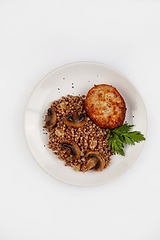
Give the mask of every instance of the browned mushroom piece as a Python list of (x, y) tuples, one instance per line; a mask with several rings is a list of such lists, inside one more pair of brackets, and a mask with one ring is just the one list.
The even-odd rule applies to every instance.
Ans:
[(72, 156), (72, 160), (75, 160), (79, 158), (80, 156), (80, 149), (78, 145), (73, 141), (67, 140), (65, 140), (61, 142), (61, 146), (63, 150), (64, 149), (65, 150), (70, 152), (68, 153)]
[(105, 161), (101, 154), (99, 152), (93, 151), (91, 151), (86, 154), (87, 161), (88, 159), (86, 166), (87, 170), (94, 169), (96, 171), (102, 171), (105, 166)]
[(99, 160), (95, 157), (91, 157), (93, 158), (89, 158), (89, 160), (87, 162), (86, 166), (87, 170), (89, 170), (93, 168), (97, 165), (98, 161)]
[(46, 128), (52, 127), (56, 124), (57, 118), (55, 110), (53, 108), (49, 108), (46, 116), (45, 119), (46, 125), (45, 123)]
[(83, 113), (82, 112), (79, 116), (78, 113), (76, 111), (72, 114), (69, 114), (69, 115), (65, 117), (65, 122), (67, 125), (68, 126), (76, 128), (80, 128), (81, 127), (85, 124), (87, 120), (86, 119), (86, 115)]

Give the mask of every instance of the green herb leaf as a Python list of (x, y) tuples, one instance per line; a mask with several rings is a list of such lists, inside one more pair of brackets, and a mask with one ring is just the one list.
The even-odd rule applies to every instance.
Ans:
[(126, 133), (130, 131), (130, 129), (135, 125), (128, 125), (128, 123), (127, 123), (123, 124), (123, 125), (112, 130), (110, 131), (113, 131), (118, 134), (123, 135), (121, 134)]
[(135, 132), (131, 132), (127, 133), (129, 138), (133, 140), (134, 142), (138, 142), (146, 139), (144, 137), (139, 131), (133, 131)]
[(138, 131), (129, 132), (134, 125), (128, 125), (128, 123), (125, 123), (120, 127), (110, 130), (109, 131), (107, 136), (109, 147), (111, 147), (112, 150), (114, 154), (119, 153), (124, 156), (124, 144), (134, 145), (136, 141), (137, 143), (143, 140), (145, 140), (145, 137)]

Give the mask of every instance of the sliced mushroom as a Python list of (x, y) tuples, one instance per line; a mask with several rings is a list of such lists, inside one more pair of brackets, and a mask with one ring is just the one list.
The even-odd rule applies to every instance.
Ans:
[(67, 140), (63, 140), (65, 141), (62, 141), (61, 145), (62, 149), (66, 149), (64, 150), (69, 151), (69, 153), (72, 157), (73, 160), (75, 160), (79, 158), (80, 156), (80, 150), (77, 144), (73, 141)]
[(79, 128), (83, 126), (86, 122), (87, 121), (86, 116), (84, 113), (81, 113), (79, 116), (78, 113), (76, 111), (72, 114), (69, 114), (69, 115), (65, 117), (65, 122), (67, 125), (68, 126), (76, 128)]
[(98, 161), (99, 160), (95, 157), (92, 157), (91, 159), (90, 157), (86, 165), (87, 170), (89, 170), (93, 168), (97, 165)]
[(105, 166), (105, 161), (101, 154), (99, 152), (93, 151), (91, 151), (86, 154), (87, 161), (88, 159), (86, 166), (87, 170), (94, 169), (96, 171), (102, 171)]
[(53, 108), (49, 108), (45, 119), (46, 125), (45, 123), (46, 128), (52, 127), (56, 124), (57, 118), (55, 110)]

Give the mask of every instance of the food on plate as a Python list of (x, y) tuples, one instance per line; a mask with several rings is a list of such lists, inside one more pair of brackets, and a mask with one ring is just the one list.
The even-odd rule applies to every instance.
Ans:
[(80, 171), (85, 172), (91, 170), (98, 172), (108, 167), (110, 163), (112, 155), (118, 153), (124, 156), (124, 147), (127, 143), (132, 145), (140, 141), (145, 140), (144, 136), (138, 131), (129, 132), (133, 126), (126, 123), (124, 123), (126, 112), (126, 105), (124, 100), (116, 88), (105, 84), (99, 84), (90, 89), (86, 97), (84, 95), (75, 96), (69, 95), (53, 102), (47, 111), (45, 116), (44, 127), (49, 134), (48, 146), (59, 159), (64, 161), (66, 166), (71, 166), (74, 171)]
[(87, 162), (86, 166), (87, 170), (94, 169), (96, 171), (102, 171), (105, 166), (105, 161), (101, 154), (99, 152), (93, 151), (91, 151), (87, 153), (86, 156)]
[(120, 126), (124, 123), (126, 112), (126, 106), (125, 102), (123, 98), (116, 88), (110, 85), (104, 84), (99, 84), (90, 89), (86, 97), (85, 103), (85, 107), (87, 114), (94, 123), (103, 128), (105, 128), (112, 129)]
[(57, 119), (55, 110), (53, 108), (49, 108), (46, 117), (45, 115), (45, 120), (46, 124), (45, 125), (47, 128), (52, 127), (56, 124), (56, 121)]
[(81, 151), (80, 153), (80, 149), (79, 147), (74, 141), (68, 140), (64, 140), (61, 142), (61, 146), (62, 150), (70, 151), (68, 152), (72, 159), (74, 160), (79, 159), (80, 155)]
[(75, 110), (73, 113), (68, 114), (65, 118), (65, 122), (67, 126), (77, 128), (82, 127), (86, 122), (86, 115), (83, 113), (78, 114), (77, 110), (76, 112)]
[[(97, 171), (99, 171), (107, 167), (111, 161), (111, 157), (113, 154), (110, 147), (109, 148), (107, 137), (108, 133), (108, 129), (102, 128), (98, 126), (87, 116), (85, 108), (85, 96), (75, 96), (69, 95), (66, 97), (62, 97), (61, 99), (54, 101), (51, 105), (49, 109), (53, 109), (56, 113), (56, 124), (49, 127), (46, 121), (46, 117), (45, 116), (44, 129), (49, 133), (49, 137), (48, 146), (59, 159), (64, 161), (66, 166), (71, 166), (74, 171), (80, 171), (85, 172), (91, 169)], [(94, 166), (91, 167), (91, 160), (94, 161)], [(94, 152), (94, 157), (92, 160), (91, 152)], [(48, 111), (46, 115), (48, 115)]]
[(138, 131), (129, 132), (130, 130), (134, 125), (130, 125), (127, 123), (126, 123), (121, 126), (117, 128), (110, 130), (109, 130), (107, 138), (108, 139), (110, 140), (108, 142), (110, 147), (111, 147), (114, 154), (119, 153), (124, 156), (125, 155), (124, 152), (123, 147), (124, 149), (124, 144), (134, 145), (136, 141), (137, 143), (146, 139), (145, 138), (141, 133), (142, 132)]

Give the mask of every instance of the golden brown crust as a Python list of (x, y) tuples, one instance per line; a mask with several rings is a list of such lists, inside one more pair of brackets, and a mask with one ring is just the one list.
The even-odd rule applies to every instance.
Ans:
[(94, 123), (103, 128), (114, 129), (112, 128), (118, 127), (122, 125), (125, 119), (126, 111), (126, 105), (124, 100), (120, 93), (118, 92), (116, 88), (111, 85), (103, 84), (99, 84), (101, 85), (96, 85), (92, 88), (89, 91), (86, 97), (85, 104), (85, 108), (88, 115)]

